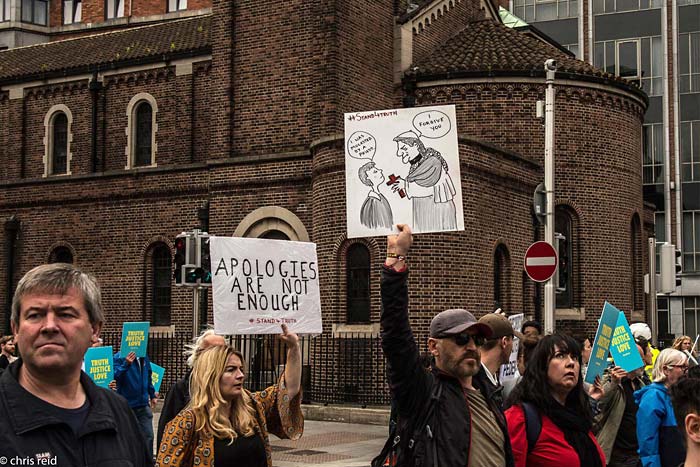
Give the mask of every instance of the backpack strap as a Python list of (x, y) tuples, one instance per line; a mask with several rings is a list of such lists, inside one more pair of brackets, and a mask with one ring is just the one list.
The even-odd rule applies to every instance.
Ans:
[(433, 465), (438, 467), (437, 460), (437, 450), (434, 424), (432, 420), (435, 409), (442, 393), (442, 385), (439, 379), (437, 379), (432, 389), (430, 399), (423, 410), (420, 418), (417, 418), (418, 423), (412, 424), (410, 428), (406, 430), (406, 435), (411, 434), (405, 445), (402, 442), (402, 432), (405, 431), (398, 426), (404, 424), (399, 421), (395, 431), (388, 438), (380, 454), (371, 463), (372, 467), (389, 466), (395, 466), (401, 449), (400, 445), (404, 445), (409, 453), (412, 452), (416, 442), (424, 432), (428, 439), (428, 443), (432, 444), (432, 451)]
[[(440, 380), (436, 378), (435, 383), (432, 389), (431, 396), (422, 418), (419, 418), (420, 422), (414, 426), (414, 430), (412, 436), (409, 440), (408, 449), (412, 449), (415, 443), (423, 431), (425, 430), (426, 434), (431, 441), (430, 442), (434, 442), (434, 424), (432, 420), (436, 405), (440, 398), (442, 393), (442, 385)], [(429, 426), (433, 423), (433, 427)]]
[(527, 452), (529, 453), (533, 451), (541, 432), (542, 428), (542, 420), (538, 409), (530, 402), (523, 402), (522, 405), (525, 417), (526, 434), (528, 446)]

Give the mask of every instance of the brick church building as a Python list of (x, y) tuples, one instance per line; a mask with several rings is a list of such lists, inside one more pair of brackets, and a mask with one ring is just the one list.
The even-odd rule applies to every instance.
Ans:
[[(54, 261), (70, 261), (95, 274), (102, 285), (109, 332), (119, 332), (122, 321), (150, 321), (155, 332), (192, 335), (192, 292), (172, 282), (173, 245), (176, 234), (203, 225), (212, 235), (258, 237), (316, 242), (318, 249), (325, 337), (337, 340), (377, 337), (379, 314), (379, 266), (384, 258), (384, 238), (346, 239), (343, 113), (411, 106), (454, 104), (457, 109), (465, 232), (417, 235), (410, 259), (411, 318), (419, 341), (424, 341), (430, 319), (443, 308), (464, 307), (479, 315), (499, 307), (543, 319), (543, 290), (523, 273), (523, 257), (529, 244), (544, 237), (532, 211), (533, 191), (543, 179), (544, 128), (536, 116), (536, 102), (545, 98), (544, 60), (556, 58), (556, 230), (566, 237), (561, 246), (560, 293), (557, 297), (556, 328), (581, 335), (593, 333), (605, 299), (624, 310), (632, 321), (645, 319), (644, 273), (648, 270), (646, 240), (653, 228), (653, 212), (642, 200), (642, 121), (649, 99), (636, 85), (591, 67), (534, 29), (517, 30), (505, 27), (492, 0), (436, 0), (407, 4), (406, 0), (197, 2), (184, 0), (48, 0), (1, 0), (0, 37), (8, 49), (0, 53), (0, 220), (3, 226), (0, 265), (0, 324), (7, 333), (12, 292), (19, 278), (34, 265)], [(322, 359), (311, 351), (312, 385), (330, 385), (324, 376), (334, 371), (357, 372), (351, 358)], [(383, 374), (376, 345), (365, 357)], [(211, 291), (204, 308), (211, 323)]]

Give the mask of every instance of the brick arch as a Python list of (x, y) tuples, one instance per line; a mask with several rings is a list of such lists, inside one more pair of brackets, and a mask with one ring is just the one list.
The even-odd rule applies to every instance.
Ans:
[[(339, 235), (334, 243), (332, 256), (335, 264), (334, 266), (337, 286), (336, 291), (337, 318), (346, 323), (348, 314), (347, 301), (348, 286), (347, 281), (347, 254), (350, 248), (354, 245), (360, 244), (366, 246), (369, 252), (370, 258), (370, 286), (377, 281), (371, 281), (372, 272), (378, 269), (375, 265), (381, 260), (380, 256), (381, 252), (378, 242), (373, 238), (356, 238), (348, 239), (346, 233)], [(370, 322), (378, 322), (379, 318), (379, 306), (372, 306), (378, 303), (378, 293), (373, 293), (370, 288)]]
[(276, 206), (265, 206), (257, 209), (245, 216), (233, 233), (234, 237), (259, 237), (271, 230), (278, 230), (284, 233), (290, 240), (306, 242), (310, 241), (308, 232), (302, 221), (292, 212), (282, 207)]
[(160, 242), (166, 244), (170, 249), (172, 254), (174, 251), (174, 244), (173, 240), (166, 236), (160, 235), (153, 236), (141, 246), (140, 255), (144, 260), (149, 253), (149, 251), (153, 249), (153, 245)]
[[(153, 299), (154, 289), (151, 279), (154, 271), (153, 266), (153, 255), (155, 248), (162, 245), (168, 249), (170, 255), (171, 269), (169, 273), (172, 279), (172, 271), (174, 252), (174, 242), (170, 239), (161, 235), (157, 235), (150, 238), (141, 248), (142, 266), (140, 279), (142, 286), (142, 316), (144, 320), (152, 323), (152, 325), (168, 325), (165, 323), (154, 324)], [(172, 324), (172, 302), (171, 302), (168, 321)], [(171, 300), (172, 298), (172, 281), (171, 279), (170, 286)]]
[(51, 262), (51, 257), (54, 251), (59, 248), (65, 248), (69, 250), (72, 256), (73, 264), (77, 264), (77, 252), (75, 248), (69, 242), (61, 240), (62, 241), (57, 241), (51, 244), (47, 252), (46, 256), (47, 262)]
[[(510, 311), (512, 307), (512, 290), (513, 290), (511, 253), (507, 241), (503, 238), (499, 238), (494, 243), (491, 256), (492, 262), (493, 295), (494, 301), (494, 307), (499, 306), (505, 311)], [(496, 272), (501, 268), (499, 277), (498, 278)], [(503, 265), (498, 263), (502, 261)]]
[(643, 282), (644, 260), (644, 243), (642, 227), (642, 217), (636, 209), (630, 219), (629, 227), (630, 229), (629, 235), (630, 243), (630, 262), (631, 284), (632, 298), (631, 296), (632, 310), (637, 311), (644, 310), (644, 287)]
[[(562, 306), (557, 305), (558, 308), (577, 308), (583, 305), (582, 274), (582, 246), (583, 241), (581, 231), (582, 219), (581, 210), (575, 203), (558, 201), (555, 207), (555, 213), (562, 210), (569, 216), (571, 223), (569, 235), (567, 239), (570, 247), (566, 253), (570, 264), (569, 268), (569, 272), (571, 276), (567, 287), (571, 286), (571, 291), (567, 293), (568, 297), (566, 300), (569, 304)], [(563, 253), (561, 250), (561, 244), (560, 247), (560, 267)], [(558, 295), (557, 302), (563, 299), (564, 295)], [(559, 274), (563, 274), (560, 268)]]

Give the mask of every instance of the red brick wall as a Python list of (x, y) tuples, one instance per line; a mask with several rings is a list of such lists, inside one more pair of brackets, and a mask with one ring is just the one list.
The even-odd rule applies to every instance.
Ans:
[[(225, 105), (220, 99), (227, 99), (227, 95), (232, 95), (233, 105), (230, 116), (222, 119), (232, 133), (232, 151), (234, 155), (265, 154), (303, 150), (310, 144), (310, 130), (319, 110), (313, 104), (313, 92), (319, 76), (317, 67), (323, 66), (324, 57), (319, 56), (316, 37), (318, 21), (324, 20), (317, 17), (317, 3), (300, 0), (284, 2), (268, 0), (246, 0), (237, 2), (233, 10), (236, 26), (233, 32), (233, 60), (230, 54), (217, 63), (218, 54), (228, 53), (228, 45), (223, 49), (214, 51), (213, 74), (222, 73), (222, 89), (217, 92), (217, 105)], [(222, 140), (222, 148), (217, 157), (229, 156), (222, 151), (229, 144)], [(213, 140), (219, 145), (219, 135), (214, 135)], [(224, 114), (229, 111), (224, 107), (217, 115)], [(219, 66), (227, 67), (220, 71)], [(230, 27), (230, 22), (223, 26)]]
[(338, 111), (330, 131), (343, 132), (343, 113), (393, 108), (394, 85), (392, 81), (393, 65), (393, 27), (392, 6), (389, 0), (368, 2), (338, 2), (339, 8), (336, 27), (337, 31), (337, 61), (333, 70), (338, 76), (336, 94), (338, 105)]
[[(632, 308), (630, 253), (632, 251), (630, 225), (633, 215), (644, 211), (641, 195), (641, 168), (639, 161), (643, 108), (637, 102), (611, 92), (588, 90), (560, 82), (556, 99), (557, 125), (555, 134), (556, 188), (556, 204), (569, 205), (578, 215), (578, 242), (581, 254), (579, 295), (581, 304), (586, 310), (587, 322), (560, 322), (561, 329), (595, 331), (595, 321), (606, 299), (628, 313)], [(460, 85), (418, 90), (418, 101), (423, 105), (453, 103), (457, 105), (458, 125), (461, 136), (469, 137), (518, 153), (543, 164), (544, 130), (534, 117), (536, 99), (542, 99), (543, 87), (503, 83), (498, 85)], [(514, 265), (522, 264), (523, 248), (511, 252)], [(498, 211), (487, 204), (486, 212)], [(501, 124), (506, 114), (509, 124)], [(645, 235), (639, 240), (645, 242)]]

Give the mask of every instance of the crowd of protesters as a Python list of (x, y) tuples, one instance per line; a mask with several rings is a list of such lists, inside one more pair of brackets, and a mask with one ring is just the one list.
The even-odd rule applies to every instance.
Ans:
[[(524, 322), (520, 335), (501, 313), (490, 313), (477, 320), (468, 310), (454, 309), (440, 312), (431, 320), (427, 345), (432, 360), (427, 371), (422, 360), (409, 323), (408, 284), (408, 256), (412, 241), (411, 229), (405, 225), (398, 225), (399, 234), (387, 237), (387, 260), (382, 269), (381, 294), (382, 298), (381, 333), (396, 416), (396, 426), (373, 466), (473, 467), (504, 466), (529, 467), (661, 467), (700, 466), (700, 382), (688, 368), (697, 363), (691, 351), (693, 347), (689, 336), (681, 336), (674, 347), (660, 351), (650, 345), (651, 333), (646, 323), (636, 323), (631, 326), (636, 348), (645, 366), (628, 372), (611, 361), (602, 378), (598, 376), (592, 385), (583, 384), (594, 341), (591, 336), (575, 339), (565, 334), (543, 335), (541, 325), (533, 321)], [(514, 337), (519, 337), (517, 371), (515, 378), (503, 383), (499, 379), (499, 367), (509, 361)]]
[[(651, 332), (644, 322), (630, 326), (643, 366), (630, 372), (613, 363), (591, 385), (583, 384), (594, 340), (589, 335), (576, 339), (563, 333), (544, 336), (539, 322), (525, 321), (518, 333), (502, 312), (485, 314), (479, 321), (466, 309), (451, 309), (438, 313), (430, 322), (426, 353), (421, 354), (409, 322), (408, 255), (413, 240), (410, 227), (399, 224), (399, 234), (387, 238), (387, 257), (381, 271), (381, 333), (393, 408), (391, 437), (371, 465), (405, 467), (659, 467), (700, 466), (700, 368), (690, 336), (678, 337), (671, 348), (660, 350), (651, 345)], [(272, 467), (269, 433), (294, 440), (301, 437), (305, 425), (301, 411), (301, 355), (298, 336), (283, 325), (279, 339), (287, 346), (286, 365), (277, 384), (255, 393), (245, 389), (245, 357), (210, 329), (203, 332), (186, 350), (189, 371), (169, 390), (159, 422), (154, 458), (152, 410), (158, 395), (153, 388), (149, 358), (114, 354), (114, 380), (108, 389), (99, 388), (81, 369), (86, 348), (101, 345), (100, 331), (104, 322), (100, 289), (94, 277), (73, 266), (60, 263), (33, 268), (19, 282), (13, 299), (10, 319), (13, 335), (0, 338), (0, 435), (0, 455), (48, 460), (46, 465), (204, 466)], [(508, 363), (517, 337), (518, 342), (516, 375), (507, 381), (500, 381), (500, 367)]]

